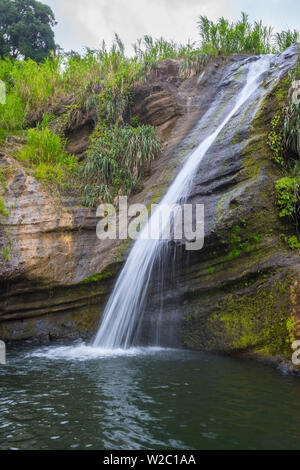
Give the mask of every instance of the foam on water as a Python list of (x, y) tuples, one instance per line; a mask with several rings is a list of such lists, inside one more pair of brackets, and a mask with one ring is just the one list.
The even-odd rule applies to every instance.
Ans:
[(171, 349), (156, 347), (134, 347), (126, 349), (117, 348), (113, 349), (89, 346), (84, 343), (82, 343), (77, 346), (56, 346), (44, 347), (33, 351), (27, 354), (26, 358), (42, 358), (54, 360), (78, 360), (82, 361), (105, 358), (124, 357), (132, 356), (133, 357), (151, 355), (172, 351)]

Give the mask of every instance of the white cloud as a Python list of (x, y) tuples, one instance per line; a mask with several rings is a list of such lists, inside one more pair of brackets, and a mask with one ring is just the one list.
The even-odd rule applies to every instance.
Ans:
[(52, 7), (59, 23), (56, 29), (56, 40), (66, 50), (74, 49), (79, 50), (85, 46), (93, 48), (98, 48), (103, 39), (110, 44), (115, 32), (119, 34), (126, 46), (128, 52), (131, 52), (131, 44), (146, 33), (156, 37), (164, 36), (169, 39), (174, 39), (178, 42), (185, 42), (189, 39), (198, 40), (197, 20), (200, 15), (206, 15), (214, 20), (223, 15), (231, 20), (236, 20), (241, 11), (249, 12), (251, 20), (262, 19), (265, 24), (272, 25), (277, 29), (298, 28), (299, 7), (298, 0), (232, 0), (43, 0)]
[(57, 42), (67, 49), (78, 49), (83, 46), (98, 47), (103, 39), (110, 44), (115, 32), (119, 33), (129, 52), (132, 43), (145, 34), (149, 34), (155, 37), (163, 36), (170, 39), (174, 39), (179, 42), (185, 42), (189, 39), (198, 40), (197, 20), (200, 15), (207, 15), (214, 19), (220, 16), (234, 17), (237, 13), (234, 0), (120, 0), (45, 0), (53, 9), (59, 24), (57, 28)]

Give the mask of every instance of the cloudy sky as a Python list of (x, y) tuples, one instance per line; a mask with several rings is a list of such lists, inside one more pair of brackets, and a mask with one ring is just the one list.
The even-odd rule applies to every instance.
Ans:
[(96, 49), (104, 39), (109, 45), (116, 31), (123, 40), (128, 53), (132, 52), (131, 45), (138, 38), (148, 33), (156, 38), (162, 36), (169, 39), (174, 39), (178, 42), (185, 42), (198, 39), (197, 26), (197, 18), (201, 15), (206, 15), (215, 20), (223, 15), (232, 20), (237, 19), (241, 11), (247, 12), (252, 20), (262, 19), (265, 24), (271, 25), (277, 30), (289, 28), (299, 29), (300, 8), (299, 0), (41, 0), (52, 7), (59, 25), (55, 29), (57, 43), (66, 50), (74, 50), (81, 51), (84, 46)]

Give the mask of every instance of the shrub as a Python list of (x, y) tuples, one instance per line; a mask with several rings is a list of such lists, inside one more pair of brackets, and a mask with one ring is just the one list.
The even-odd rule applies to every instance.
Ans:
[(28, 160), (36, 164), (42, 163), (51, 164), (53, 165), (62, 163), (66, 155), (63, 149), (61, 138), (57, 135), (53, 133), (46, 127), (41, 129), (39, 127), (36, 129), (30, 129), (28, 132), (27, 144), (26, 145), (19, 155), (21, 160)]
[(295, 223), (297, 224), (299, 209), (299, 198), (300, 178), (284, 177), (275, 182), (277, 202), (280, 208), (280, 217), (288, 217), (294, 220)]
[(52, 181), (61, 182), (67, 177), (67, 173), (71, 174), (75, 174), (78, 169), (78, 163), (75, 157), (69, 154), (65, 151), (65, 144), (59, 136), (50, 131), (47, 125), (50, 117), (45, 114), (42, 125), (38, 125), (36, 129), (30, 129), (28, 132), (27, 143), (18, 155), (18, 158), (23, 161), (33, 163), (34, 173), (36, 178), (45, 180), (49, 182)]
[(298, 249), (300, 249), (300, 244), (297, 237), (295, 236), (293, 236), (288, 239), (288, 243), (289, 247), (293, 250)]

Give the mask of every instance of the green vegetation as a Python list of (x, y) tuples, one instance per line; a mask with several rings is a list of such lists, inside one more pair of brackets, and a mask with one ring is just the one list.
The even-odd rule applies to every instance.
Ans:
[(5, 211), (5, 204), (3, 199), (0, 195), (0, 215), (4, 215), (4, 216), (8, 215), (8, 213), (6, 209)]
[(277, 104), (277, 109), (274, 117), (271, 123), (271, 130), (268, 137), (268, 143), (272, 151), (274, 160), (284, 168), (289, 169), (293, 168), (300, 155), (300, 105), (292, 102), (291, 99), (294, 91), (293, 86), (294, 81), (298, 81), (300, 78), (300, 60), (298, 66), (285, 78), (276, 94)]
[[(275, 188), (280, 217), (288, 219), (295, 226), (298, 234), (300, 201), (300, 164), (299, 160), (300, 156), (300, 105), (292, 102), (292, 96), (294, 91), (293, 84), (295, 80), (300, 80), (300, 58), (297, 65), (282, 82), (276, 92), (275, 97), (277, 108), (273, 119), (271, 123), (271, 129), (268, 138), (268, 143), (271, 150), (273, 160), (278, 164), (284, 176), (275, 182)], [(291, 249), (296, 249), (300, 247), (297, 236), (289, 237), (283, 236)]]
[(114, 269), (112, 267), (111, 269), (107, 268), (101, 273), (97, 274), (96, 274), (84, 279), (82, 282), (82, 284), (89, 284), (98, 282), (103, 280), (108, 279), (112, 277), (114, 273)]
[(1, 220), (1, 214), (2, 216), (6, 216), (8, 215), (8, 211), (5, 208), (5, 203), (2, 196), (6, 185), (6, 180), (4, 171), (1, 167), (0, 170), (0, 222)]
[(139, 188), (139, 180), (145, 170), (150, 167), (151, 160), (159, 154), (160, 150), (160, 143), (154, 128), (150, 126), (139, 126), (135, 128), (127, 125), (122, 127), (117, 126), (106, 128), (100, 127), (94, 132), (87, 155), (87, 157), (81, 168), (81, 172), (83, 179), (87, 182), (84, 191), (88, 205), (93, 206), (97, 200), (108, 201), (112, 202), (117, 194), (129, 194)]
[[(126, 57), (124, 45), (117, 34), (110, 50), (104, 43), (99, 50), (87, 50), (82, 56), (77, 53), (55, 55), (50, 39), (54, 18), (50, 9), (34, 0), (18, 0), (11, 2), (0, 0), (0, 14), (5, 6), (19, 9), (24, 6), (21, 19), (15, 14), (15, 19), (19, 26), (15, 30), (21, 31), (30, 19), (34, 27), (29, 45), (25, 34), (22, 46), (13, 35), (14, 27), (11, 19), (6, 19), (7, 11), (1, 16), (0, 27), (4, 33), (6, 43), (0, 43), (0, 53), (5, 59), (0, 61), (0, 78), (5, 84), (7, 93), (6, 104), (0, 106), (0, 145), (4, 144), (7, 136), (27, 133), (27, 142), (23, 149), (16, 152), (16, 156), (32, 173), (35, 177), (47, 183), (56, 184), (59, 190), (68, 191), (81, 197), (84, 204), (92, 207), (101, 201), (113, 202), (118, 195), (128, 195), (140, 189), (143, 176), (149, 172), (151, 162), (160, 153), (160, 143), (154, 127), (139, 125), (137, 117), (133, 115), (133, 96), (136, 85), (156, 77), (159, 62), (165, 59), (178, 59), (179, 73), (184, 77), (200, 72), (213, 55), (220, 53), (227, 54), (234, 52), (258, 53), (276, 51), (270, 47), (271, 31), (260, 22), (250, 25), (247, 15), (243, 14), (241, 20), (232, 24), (222, 18), (215, 24), (202, 16), (200, 20), (201, 43), (177, 44), (162, 38), (154, 39), (150, 36), (145, 36), (134, 44), (135, 56)], [(68, 138), (88, 120), (91, 127), (91, 134), (87, 152), (78, 159), (67, 153)], [(291, 117), (286, 124), (286, 140), (291, 147), (295, 146), (294, 123), (294, 108), (286, 114)], [(49, 41), (41, 36), (42, 48), (35, 41), (35, 33), (39, 30), (38, 19), (41, 13)], [(277, 37), (278, 49), (296, 39), (296, 33), (281, 32)], [(235, 250), (249, 250), (247, 242)]]
[(251, 348), (257, 353), (262, 355), (273, 356), (280, 353), (290, 359), (291, 344), (293, 340), (292, 332), (294, 328), (293, 318), (289, 316), (287, 305), (289, 305), (289, 291), (287, 281), (277, 281), (272, 284), (271, 289), (263, 285), (259, 285), (252, 294), (243, 296), (235, 296), (229, 295), (219, 304), (219, 311), (214, 316), (211, 321), (221, 323), (221, 330), (223, 334), (228, 342), (228, 347), (237, 350), (243, 350)]
[(273, 277), (269, 273), (263, 277), (257, 272), (257, 277), (251, 278), (242, 278), (241, 283), (248, 288), (246, 293), (241, 291), (237, 295), (238, 285), (234, 285), (232, 291), (224, 290), (224, 295), (218, 302), (214, 312), (209, 313), (203, 312), (203, 296), (196, 297), (189, 302), (185, 310), (185, 343), (187, 347), (194, 349), (202, 348), (223, 351), (230, 354), (240, 352), (253, 353), (262, 356), (277, 356), (286, 357), (289, 361), (291, 357), (291, 345), (294, 340), (295, 324), (294, 317), (292, 312), (295, 305), (296, 297), (291, 296), (295, 288), (291, 286), (293, 279), (291, 274), (278, 274)]
[(78, 168), (78, 163), (75, 157), (67, 153), (64, 148), (65, 144), (58, 135), (55, 134), (48, 129), (47, 124), (49, 121), (49, 116), (45, 115), (41, 126), (39, 123), (36, 129), (30, 129), (28, 132), (27, 142), (21, 152), (17, 155), (20, 160), (29, 163), (31, 163), (34, 169), (34, 176), (38, 179), (42, 179), (51, 182), (61, 182), (67, 177), (67, 173), (75, 174)]
[[(243, 253), (249, 253), (252, 247), (253, 247), (259, 243), (260, 238), (258, 234), (251, 234), (247, 233), (246, 226), (246, 222), (241, 220), (243, 226), (243, 230), (239, 225), (234, 226), (231, 233), (229, 252), (226, 258), (227, 261), (232, 260), (239, 257)], [(242, 232), (244, 232), (244, 242), (242, 239)]]
[(202, 51), (211, 54), (221, 53), (227, 55), (235, 53), (264, 54), (281, 52), (292, 44), (298, 42), (299, 34), (296, 30), (292, 31), (289, 30), (280, 32), (273, 36), (271, 27), (264, 26), (261, 21), (256, 21), (252, 25), (248, 20), (248, 15), (242, 12), (241, 19), (234, 23), (231, 23), (222, 16), (215, 24), (205, 16), (201, 16), (198, 22), (202, 45)]
[[(121, 40), (116, 35), (116, 41), (109, 51), (104, 44), (100, 51), (87, 51), (84, 58), (72, 53), (68, 58), (57, 57), (47, 58), (41, 65), (31, 60), (14, 62), (8, 59), (0, 62), (0, 79), (6, 80), (8, 93), (6, 105), (1, 106), (4, 112), (0, 117), (0, 126), (3, 135), (19, 132), (25, 127), (36, 126), (27, 130), (27, 144), (16, 156), (22, 162), (33, 169), (35, 177), (44, 181), (54, 183), (65, 189), (70, 187), (83, 197), (83, 202), (90, 206), (100, 201), (112, 201), (117, 194), (129, 194), (139, 188), (139, 180), (150, 167), (151, 160), (157, 156), (160, 150), (160, 143), (155, 130), (150, 126), (139, 126), (138, 121), (131, 113), (131, 94), (136, 83), (145, 78), (145, 69), (136, 58), (125, 58)], [(79, 163), (75, 157), (66, 153), (67, 133), (79, 126), (88, 112), (95, 125), (95, 129), (90, 138), (90, 145), (85, 159)], [(55, 111), (50, 117), (46, 112), (50, 109)]]
[(298, 217), (300, 199), (299, 198), (300, 178), (285, 177), (276, 181), (275, 185), (277, 197), (277, 201), (280, 209), (280, 217), (290, 217), (297, 225)]
[(5, 246), (3, 249), (2, 254), (4, 261), (7, 262), (9, 261), (11, 257), (10, 254), (10, 248), (9, 246)]
[(29, 58), (40, 61), (49, 55), (51, 51), (56, 49), (54, 38), (54, 33), (52, 29), (56, 24), (53, 12), (49, 6), (35, 0), (0, 0), (0, 57), (12, 57), (16, 59), (20, 57)]
[(234, 53), (243, 53), (264, 54), (272, 52), (271, 44), (272, 34), (272, 29), (262, 25), (262, 22), (255, 22), (253, 26), (248, 20), (248, 15), (242, 12), (241, 19), (235, 23), (231, 23), (223, 17), (219, 19), (216, 23), (210, 20), (205, 16), (201, 16), (198, 23), (201, 37), (203, 50), (210, 53), (221, 53), (227, 55)]
[(300, 244), (297, 237), (295, 236), (293, 236), (287, 239), (289, 240), (287, 241), (289, 246), (292, 250), (297, 249), (299, 249), (300, 248)]
[(283, 51), (289, 47), (293, 44), (297, 43), (299, 40), (299, 32), (296, 30), (286, 30), (288, 31), (283, 31), (279, 33), (276, 33), (275, 38), (275, 42), (278, 52)]
[(168, 41), (162, 38), (155, 40), (150, 36), (147, 35), (140, 39), (134, 44), (134, 51), (139, 62), (141, 62), (143, 70), (148, 73), (156, 70), (158, 62), (167, 59), (182, 59), (180, 66), (180, 71), (185, 75), (189, 75), (193, 72), (198, 73), (206, 65), (210, 58), (210, 55), (201, 48), (199, 48), (195, 42), (184, 45), (175, 43), (174, 41)]

